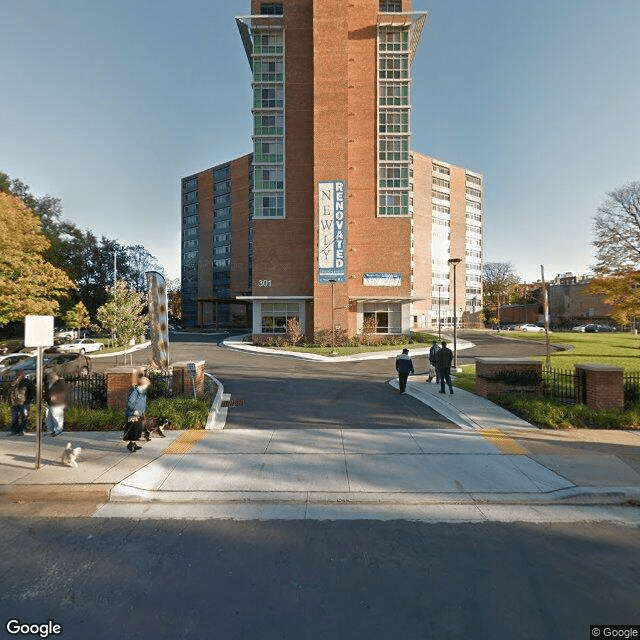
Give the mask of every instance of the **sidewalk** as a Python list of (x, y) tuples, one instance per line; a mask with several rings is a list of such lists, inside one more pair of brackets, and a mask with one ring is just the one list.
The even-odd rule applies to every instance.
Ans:
[[(274, 517), (362, 517), (387, 518), (446, 511), (446, 517), (475, 521), (506, 513), (517, 519), (535, 519), (541, 508), (563, 505), (562, 518), (585, 518), (584, 511), (575, 505), (619, 505), (640, 500), (640, 433), (613, 431), (552, 431), (535, 429), (481, 398), (456, 388), (454, 396), (437, 394), (437, 388), (418, 377), (409, 378), (408, 391), (455, 421), (457, 429), (360, 430), (356, 429), (169, 431), (166, 439), (153, 439), (134, 455), (128, 452), (119, 432), (66, 433), (59, 438), (43, 438), (42, 469), (34, 471), (35, 439), (31, 433), (25, 437), (0, 437), (0, 501), (92, 500), (104, 503), (94, 514), (101, 517), (176, 517)], [(78, 468), (63, 467), (58, 459), (68, 441), (83, 448)], [(640, 517), (640, 510), (624, 508), (625, 519)]]

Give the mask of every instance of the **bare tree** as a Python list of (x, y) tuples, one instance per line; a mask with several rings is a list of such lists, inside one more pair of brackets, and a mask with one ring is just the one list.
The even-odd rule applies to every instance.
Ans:
[(485, 307), (494, 310), (499, 324), (500, 320), (500, 305), (510, 301), (517, 293), (517, 286), (519, 279), (511, 262), (488, 262), (483, 265), (483, 281), (484, 303)]
[(595, 267), (596, 273), (601, 276), (614, 275), (621, 275), (640, 269), (640, 182), (631, 182), (607, 194), (607, 198), (599, 208), (594, 220), (594, 229), (595, 237), (593, 244), (596, 248), (596, 255), (597, 263)]

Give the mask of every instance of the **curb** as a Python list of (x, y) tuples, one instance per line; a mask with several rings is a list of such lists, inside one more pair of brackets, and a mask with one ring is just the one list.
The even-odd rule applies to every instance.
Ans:
[(0, 486), (0, 504), (4, 502), (78, 502), (109, 502), (112, 490), (116, 484), (64, 484), (42, 485), (37, 484)]
[(600, 505), (617, 506), (626, 505), (631, 507), (640, 505), (640, 487), (599, 488), (587, 487), (574, 487), (544, 494), (500, 493), (493, 494), (479, 493), (351, 493), (295, 491), (283, 492), (203, 491), (166, 491), (141, 489), (120, 484), (111, 493), (110, 504), (152, 503), (157, 504), (276, 504), (401, 505), (510, 505), (545, 506), (558, 505), (589, 506)]
[(205, 430), (222, 430), (226, 421), (227, 410), (222, 408), (221, 405), (224, 393), (224, 388), (222, 383), (216, 378), (210, 374), (204, 373), (216, 383), (218, 390), (211, 405), (210, 411), (205, 426)]

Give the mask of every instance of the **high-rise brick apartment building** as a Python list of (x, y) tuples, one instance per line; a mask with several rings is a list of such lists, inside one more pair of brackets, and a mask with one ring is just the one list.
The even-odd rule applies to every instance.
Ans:
[[(362, 333), (364, 319), (374, 318), (378, 333), (406, 333), (415, 328), (437, 328), (438, 317), (449, 325), (453, 312), (453, 278), (449, 258), (458, 258), (456, 298), (457, 317), (481, 308), (482, 176), (410, 151), (411, 66), (427, 14), (411, 10), (410, 0), (287, 0), (277, 3), (252, 0), (251, 15), (236, 18), (253, 75), (253, 154), (198, 174), (197, 190), (187, 191), (195, 176), (183, 178), (183, 300), (196, 324), (211, 324), (210, 309), (230, 304), (231, 298), (252, 305), (253, 334), (284, 333), (289, 317), (298, 318), (308, 335), (336, 326), (352, 334)], [(218, 206), (217, 173), (224, 166), (231, 166), (231, 235), (229, 241), (229, 288), (218, 288), (216, 264), (218, 212), (227, 205)], [(186, 256), (197, 262), (197, 284), (185, 280)], [(190, 217), (184, 208), (197, 203), (197, 235), (184, 221)], [(189, 246), (187, 232), (199, 236), (199, 247)], [(189, 193), (195, 193), (198, 203), (188, 201)], [(229, 321), (241, 313), (229, 311)]]

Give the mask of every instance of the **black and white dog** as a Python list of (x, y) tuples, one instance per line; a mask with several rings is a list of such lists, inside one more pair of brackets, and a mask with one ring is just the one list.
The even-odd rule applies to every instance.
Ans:
[(143, 419), (143, 435), (146, 441), (149, 441), (152, 436), (165, 438), (164, 429), (171, 426), (169, 419), (165, 417), (149, 417)]

